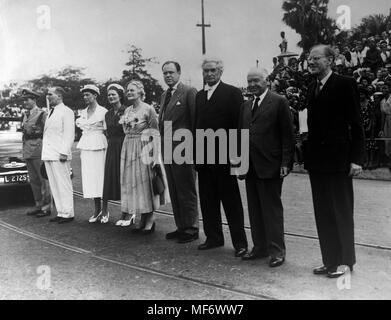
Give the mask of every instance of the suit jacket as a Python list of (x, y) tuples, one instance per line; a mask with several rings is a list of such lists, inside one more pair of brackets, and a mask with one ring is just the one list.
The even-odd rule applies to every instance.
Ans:
[[(42, 110), (35, 106), (30, 112), (29, 118), (25, 115), (22, 122), (23, 138), (23, 158), (27, 160), (28, 159), (41, 159), (42, 147), (42, 137), (37, 137), (43, 135), (44, 127), (47, 116), (46, 111)], [(37, 136), (36, 139), (32, 137)]]
[(286, 167), (291, 168), (293, 163), (294, 145), (294, 139), (292, 118), (288, 102), (285, 98), (277, 94), (273, 93), (269, 90), (253, 116), (252, 111), (253, 100), (246, 101), (242, 106), (239, 124), (239, 128), (244, 129), (249, 129), (249, 146), (242, 146), (242, 148), (249, 147), (249, 155), (257, 178), (263, 179), (280, 178), (280, 167)]
[[(179, 83), (170, 100), (168, 104), (164, 113), (164, 119), (163, 116), (162, 110), (167, 93), (166, 90), (162, 95), (160, 101), (159, 124), (159, 129), (160, 133), (163, 138), (162, 141), (164, 142), (165, 133), (166, 135), (166, 139), (172, 139), (172, 138), (169, 132), (165, 132), (164, 127), (164, 121), (172, 121), (172, 133), (175, 133), (175, 130), (182, 129), (188, 129), (194, 132), (195, 118), (195, 99), (197, 92), (195, 88)], [(173, 147), (181, 143), (178, 141), (172, 141)]]
[[(228, 138), (228, 129), (238, 129), (238, 122), (241, 106), (243, 103), (243, 96), (241, 91), (236, 87), (220, 82), (215, 90), (209, 100), (207, 100), (207, 91), (203, 90), (199, 91), (196, 96), (195, 129), (211, 129), (215, 131), (219, 129), (225, 130)], [(215, 156), (216, 164), (218, 163), (219, 155), (219, 144), (216, 140)], [(204, 164), (207, 164), (207, 147), (205, 142), (204, 145)], [(196, 147), (194, 147), (195, 163), (195, 167), (197, 170), (202, 168), (202, 165), (196, 163)], [(227, 164), (229, 167), (229, 154), (227, 154)], [(195, 132), (192, 137), (196, 137)]]
[(44, 129), (42, 153), (42, 160), (49, 160), (58, 161), (60, 157), (60, 154), (66, 154), (69, 161), (72, 157), (71, 148), (74, 142), (75, 130), (75, 123), (73, 111), (62, 103), (55, 107), (53, 113), (47, 118)]
[(304, 144), (304, 154), (305, 168), (311, 172), (348, 172), (350, 169), (350, 163), (362, 164), (365, 150), (365, 141), (363, 128), (361, 119), (359, 97), (357, 85), (354, 79), (343, 76), (333, 73), (324, 85), (317, 98), (315, 98), (315, 89), (316, 83), (312, 83), (309, 88), (307, 99), (308, 117), (308, 139)]

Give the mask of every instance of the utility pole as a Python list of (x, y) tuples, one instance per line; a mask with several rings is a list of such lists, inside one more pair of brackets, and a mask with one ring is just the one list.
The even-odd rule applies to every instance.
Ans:
[(202, 29), (202, 54), (204, 55), (206, 52), (205, 35), (205, 28), (207, 27), (211, 27), (211, 25), (209, 24), (205, 24), (204, 13), (204, 0), (201, 0), (202, 18), (202, 23), (195, 26), (203, 28)]

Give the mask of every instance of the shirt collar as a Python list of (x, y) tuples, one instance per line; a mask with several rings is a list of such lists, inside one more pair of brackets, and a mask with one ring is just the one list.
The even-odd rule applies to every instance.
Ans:
[(172, 92), (176, 91), (178, 88), (178, 86), (180, 82), (179, 80), (171, 89)]
[(322, 86), (326, 85), (325, 84), (332, 74), (332, 70), (330, 70), (328, 74), (321, 80), (320, 81)]
[(207, 83), (205, 86), (205, 90), (207, 91), (211, 90), (215, 90), (218, 85), (220, 84), (221, 80), (219, 80), (215, 85), (211, 86), (210, 87)]
[[(259, 101), (258, 105), (260, 105), (264, 99), (268, 91), (268, 88), (266, 88), (266, 89), (259, 97), (260, 100)], [(257, 98), (257, 96), (254, 97)]]

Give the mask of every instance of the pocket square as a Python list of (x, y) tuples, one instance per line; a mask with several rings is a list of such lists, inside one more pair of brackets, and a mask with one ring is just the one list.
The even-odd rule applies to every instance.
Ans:
[(181, 106), (181, 102), (179, 100), (176, 104), (176, 106)]

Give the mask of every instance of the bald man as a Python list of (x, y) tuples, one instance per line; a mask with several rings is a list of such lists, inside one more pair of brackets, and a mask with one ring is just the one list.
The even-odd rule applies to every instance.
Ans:
[(249, 93), (253, 94), (253, 98), (246, 102), (242, 106), (239, 124), (239, 129), (249, 129), (249, 169), (245, 179), (252, 238), (254, 245), (252, 251), (242, 256), (242, 260), (253, 260), (270, 256), (269, 267), (277, 267), (283, 264), (285, 259), (283, 208), (281, 200), (281, 194), (283, 179), (289, 174), (293, 161), (294, 145), (293, 124), (287, 99), (269, 91), (266, 80), (268, 75), (266, 69), (251, 69), (247, 77)]

